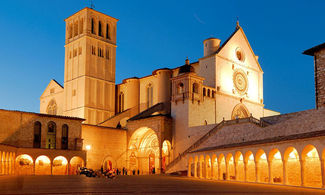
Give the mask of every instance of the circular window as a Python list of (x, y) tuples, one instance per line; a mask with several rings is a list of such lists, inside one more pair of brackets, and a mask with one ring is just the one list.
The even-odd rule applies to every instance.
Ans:
[(245, 59), (245, 57), (243, 51), (239, 48), (237, 48), (236, 51), (236, 56), (239, 61), (243, 62)]
[(248, 80), (246, 75), (244, 71), (240, 69), (239, 69), (235, 71), (233, 75), (233, 82), (236, 89), (238, 93), (242, 95), (246, 93), (248, 88)]

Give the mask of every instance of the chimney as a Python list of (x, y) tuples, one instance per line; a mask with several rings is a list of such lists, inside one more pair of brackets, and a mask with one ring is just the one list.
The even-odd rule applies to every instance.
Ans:
[(314, 56), (314, 66), (315, 84), (315, 90), (316, 106), (317, 110), (319, 108), (325, 107), (325, 43), (319, 45), (309, 49), (303, 52), (303, 54), (307, 55)]

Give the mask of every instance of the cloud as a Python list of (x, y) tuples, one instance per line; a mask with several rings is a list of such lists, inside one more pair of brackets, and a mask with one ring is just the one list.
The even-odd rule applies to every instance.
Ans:
[(200, 23), (203, 24), (207, 24), (205, 22), (200, 19), (196, 13), (193, 14), (193, 15), (196, 20)]

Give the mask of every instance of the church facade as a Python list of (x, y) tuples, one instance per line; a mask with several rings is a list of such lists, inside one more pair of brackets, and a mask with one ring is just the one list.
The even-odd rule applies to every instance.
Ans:
[[(136, 77), (124, 79), (120, 84), (115, 84), (116, 37), (117, 19), (91, 9), (85, 8), (66, 19), (65, 74), (63, 87), (54, 80), (52, 80), (40, 98), (40, 112), (43, 113), (77, 117), (86, 119), (83, 123), (83, 133), (84, 145), (95, 145), (96, 138), (91, 142), (93, 134), (87, 131), (97, 130), (106, 134), (114, 134), (107, 137), (107, 142), (112, 142), (111, 137), (116, 137), (123, 149), (118, 156), (113, 150), (106, 154), (111, 164), (120, 164), (131, 169), (139, 169), (144, 173), (149, 173), (154, 167), (157, 172), (166, 171), (168, 164), (187, 149), (195, 141), (223, 120), (231, 120), (237, 118), (253, 117), (258, 119), (262, 117), (280, 114), (264, 108), (263, 99), (263, 71), (241, 27), (237, 25), (232, 35), (221, 45), (221, 40), (214, 38), (203, 40), (204, 54), (198, 61), (192, 63), (186, 58), (184, 65), (172, 69), (164, 68), (154, 70), (151, 75), (140, 78)], [(88, 165), (92, 160), (92, 151), (88, 151)], [(98, 145), (100, 151), (105, 149), (104, 145)], [(120, 141), (118, 135), (127, 141)], [(98, 169), (103, 163), (94, 166)], [(96, 162), (107, 161), (95, 159)], [(97, 138), (104, 139), (106, 135)], [(109, 152), (113, 148), (106, 148)], [(98, 150), (92, 146), (92, 150)]]
[[(149, 75), (140, 78), (136, 77), (127, 78), (117, 85), (115, 81), (117, 19), (89, 8), (84, 8), (66, 19), (64, 85), (52, 79), (40, 98), (40, 112), (42, 116), (78, 121), (80, 133), (75, 137), (69, 135), (77, 129), (71, 128), (68, 135), (71, 147), (58, 152), (66, 152), (81, 151), (79, 166), (86, 166), (95, 169), (125, 168), (129, 170), (139, 170), (141, 174), (166, 173), (186, 171), (189, 177), (196, 177), (210, 179), (273, 183), (319, 187), (324, 187), (324, 152), (321, 116), (325, 114), (321, 108), (323, 103), (317, 109), (284, 115), (264, 107), (263, 88), (263, 71), (255, 55), (241, 26), (237, 23), (233, 33), (222, 43), (218, 38), (209, 38), (203, 41), (203, 56), (193, 63), (187, 59), (180, 66), (173, 68), (158, 68)], [(44, 148), (49, 154), (61, 148), (63, 133), (54, 134), (51, 140), (40, 136), (40, 140), (45, 140), (35, 148)], [(306, 176), (306, 166), (314, 167), (312, 171), (319, 171), (317, 176), (309, 181)], [(317, 94), (322, 94), (324, 90), (319, 83), (316, 87)], [(299, 165), (290, 163), (292, 155), (299, 160)], [(310, 162), (306, 164), (309, 156), (317, 161)], [(43, 135), (49, 135), (48, 126)], [(78, 144), (79, 148), (72, 148), (73, 143)], [(16, 143), (9, 142), (14, 146), (18, 147)], [(301, 169), (298, 176), (297, 167)], [(34, 133), (34, 141), (38, 137)], [(15, 165), (15, 157), (11, 167)]]

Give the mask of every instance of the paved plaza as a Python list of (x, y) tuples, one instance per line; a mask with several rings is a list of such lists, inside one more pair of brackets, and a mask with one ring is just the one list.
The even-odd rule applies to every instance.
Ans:
[(324, 190), (302, 188), (274, 185), (252, 184), (233, 182), (212, 181), (208, 180), (201, 180), (184, 177), (166, 176), (156, 175), (154, 176), (120, 176), (115, 179), (97, 178), (88, 178), (84, 176), (0, 176), (0, 194), (128, 194), (132, 193), (139, 194), (292, 194), (325, 194)]

